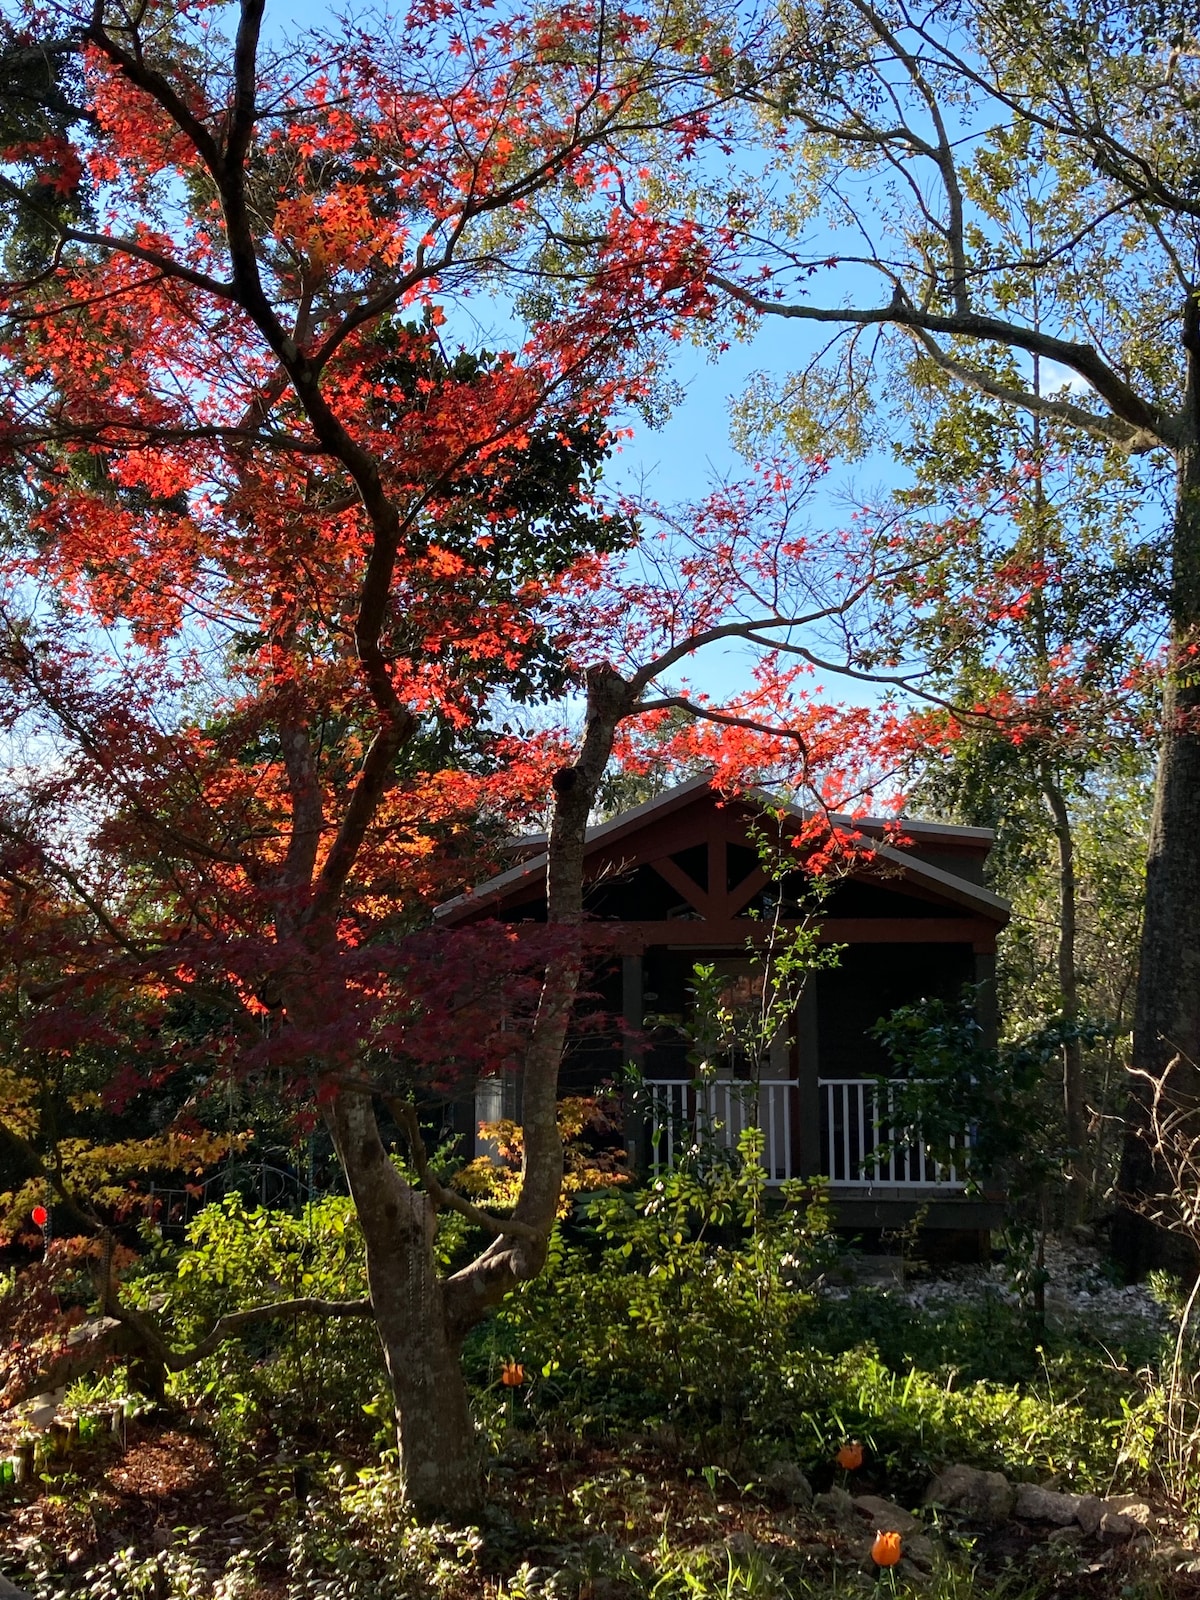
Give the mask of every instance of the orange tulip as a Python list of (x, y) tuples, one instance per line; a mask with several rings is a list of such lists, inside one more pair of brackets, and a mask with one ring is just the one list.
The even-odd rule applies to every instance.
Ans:
[(902, 1542), (900, 1533), (892, 1531), (878, 1531), (871, 1549), (871, 1556), (876, 1565), (882, 1568), (895, 1566), (901, 1558)]
[(501, 1373), (501, 1382), (505, 1387), (514, 1388), (521, 1386), (525, 1382), (525, 1377), (523, 1365), (510, 1359), (503, 1363)]
[(838, 1465), (847, 1471), (856, 1471), (863, 1465), (863, 1446), (857, 1441), (850, 1441), (842, 1445), (837, 1452), (835, 1459)]

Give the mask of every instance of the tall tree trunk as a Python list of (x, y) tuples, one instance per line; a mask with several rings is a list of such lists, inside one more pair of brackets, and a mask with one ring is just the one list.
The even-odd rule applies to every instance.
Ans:
[[(1077, 907), (1077, 885), (1072, 824), (1064, 796), (1055, 783), (1043, 773), (1041, 790), (1052, 819), (1057, 848), (1059, 873), (1057, 965), (1062, 1017), (1068, 1025), (1076, 1023), (1079, 1015), (1078, 975), (1076, 957)], [(1084, 1215), (1088, 1183), (1088, 1167), (1083, 1155), (1086, 1132), (1082, 1051), (1079, 1039), (1068, 1039), (1063, 1046), (1062, 1096), (1068, 1157), (1066, 1167), (1067, 1185), (1064, 1221), (1069, 1227), (1077, 1224)]]
[[(1143, 929), (1134, 1022), (1133, 1065), (1158, 1077), (1177, 1056), (1185, 1069), (1173, 1077), (1173, 1086), (1200, 1101), (1200, 309), (1194, 292), (1186, 307), (1184, 321), (1187, 378), (1172, 547), (1171, 600), (1171, 653), (1163, 688), (1162, 735), (1148, 856)], [(1182, 1241), (1159, 1229), (1133, 1208), (1162, 1189), (1162, 1181), (1144, 1137), (1148, 1122), (1146, 1094), (1139, 1085), (1131, 1096), (1118, 1186), (1125, 1203), (1114, 1230), (1114, 1251), (1127, 1273), (1136, 1277), (1155, 1265), (1194, 1268), (1194, 1260)]]

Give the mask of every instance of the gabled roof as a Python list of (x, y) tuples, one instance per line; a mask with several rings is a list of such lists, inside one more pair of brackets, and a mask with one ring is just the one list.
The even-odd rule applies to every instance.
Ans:
[[(897, 867), (906, 880), (996, 921), (1007, 920), (1009, 903), (982, 885), (920, 859), (901, 848), (881, 842), (872, 847), (875, 856)], [(547, 862), (547, 835), (538, 833), (513, 841), (513, 847), (528, 851), (518, 863), (435, 909), (434, 919), (449, 925), (504, 899), (510, 891), (544, 878)], [(585, 841), (586, 855), (618, 843), (697, 800), (707, 792), (717, 799), (708, 774), (701, 774), (587, 831)], [(832, 817), (833, 822), (880, 840), (899, 825), (914, 844), (943, 845), (985, 855), (995, 837), (992, 830), (903, 818), (855, 818), (839, 814)], [(756, 802), (779, 810), (779, 799), (759, 790), (726, 802), (752, 809)], [(800, 822), (812, 819), (813, 811), (786, 804), (782, 809)]]

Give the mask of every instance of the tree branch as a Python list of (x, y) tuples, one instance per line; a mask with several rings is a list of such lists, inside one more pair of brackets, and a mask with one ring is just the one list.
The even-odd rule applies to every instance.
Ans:
[(964, 385), (1014, 408), (1069, 424), (1090, 435), (1118, 445), (1130, 454), (1139, 454), (1161, 446), (1161, 439), (1136, 428), (1114, 415), (1102, 416), (1067, 401), (1053, 400), (1030, 390), (1014, 388), (987, 374), (958, 362), (943, 349), (934, 338), (922, 329), (908, 328), (909, 334), (940, 369)]
[(806, 740), (799, 732), (698, 704), (681, 695), (668, 695), (638, 705), (639, 712), (649, 712), (668, 709), (682, 709), (701, 719), (728, 726), (765, 734), (794, 741), (803, 752), (807, 750)]
[(204, 1337), (194, 1345), (183, 1351), (172, 1350), (158, 1325), (150, 1316), (113, 1300), (107, 1305), (107, 1314), (132, 1330), (154, 1359), (169, 1371), (183, 1371), (209, 1356), (231, 1335), (257, 1323), (287, 1316), (311, 1315), (327, 1318), (373, 1315), (373, 1307), (369, 1298), (344, 1301), (333, 1301), (315, 1297), (302, 1297), (254, 1307), (222, 1315)]
[[(1014, 348), (1057, 362), (1082, 376), (1109, 406), (1115, 417), (1127, 424), (1131, 432), (1123, 442), (1130, 450), (1143, 450), (1161, 446), (1175, 450), (1179, 440), (1178, 422), (1142, 399), (1131, 386), (1118, 376), (1092, 347), (982, 314), (939, 314), (920, 311), (900, 292), (888, 306), (866, 309), (821, 307), (771, 300), (720, 274), (711, 273), (708, 280), (740, 303), (758, 314), (862, 327), (890, 325), (919, 334), (967, 338)], [(1012, 403), (1031, 410), (1033, 397), (1014, 389)], [(1093, 420), (1091, 432), (1103, 421)]]
[(438, 1207), (453, 1210), (496, 1237), (509, 1235), (531, 1241), (540, 1240), (535, 1229), (514, 1219), (500, 1218), (475, 1205), (459, 1193), (443, 1185), (429, 1167), (426, 1149), (414, 1107), (392, 1096), (384, 1095), (384, 1102), (399, 1126), (404, 1128), (421, 1183)]

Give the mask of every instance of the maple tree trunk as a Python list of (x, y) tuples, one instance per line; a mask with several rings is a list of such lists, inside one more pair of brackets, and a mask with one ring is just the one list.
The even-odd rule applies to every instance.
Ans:
[(611, 667), (597, 666), (587, 673), (588, 713), (579, 759), (554, 775), (555, 801), (547, 853), (548, 924), (560, 933), (560, 946), (547, 962), (538, 1008), (524, 1060), (522, 1124), (524, 1152), (521, 1187), (511, 1220), (479, 1257), (444, 1281), (438, 1276), (434, 1252), (437, 1219), (435, 1195), (408, 1184), (387, 1157), (368, 1088), (342, 1089), (325, 1112), (364, 1235), (369, 1292), (394, 1398), (398, 1450), (404, 1495), (419, 1519), (469, 1521), (482, 1504), (482, 1474), (460, 1359), (462, 1339), (516, 1285), (537, 1275), (544, 1265), (561, 1192), (563, 1157), (557, 1118), (557, 1078), (584, 962), (582, 933), (585, 836), (591, 808), (611, 752), (615, 727), (632, 702), (634, 690)]
[[(1185, 314), (1184, 342), (1189, 365), (1184, 410), (1185, 438), (1178, 455), (1178, 483), (1172, 549), (1171, 653), (1163, 687), (1162, 735), (1148, 856), (1144, 917), (1134, 1021), (1133, 1066), (1158, 1078), (1177, 1056), (1182, 1066), (1173, 1076), (1173, 1087), (1200, 1103), (1200, 369), (1200, 321), (1194, 295)], [(1128, 1275), (1139, 1276), (1153, 1266), (1195, 1268), (1189, 1247), (1134, 1210), (1139, 1200), (1163, 1190), (1163, 1179), (1147, 1147), (1148, 1098), (1144, 1084), (1132, 1093), (1118, 1187), (1125, 1203), (1114, 1228), (1114, 1252)]]
[[(1041, 787), (1052, 820), (1058, 852), (1059, 886), (1057, 965), (1062, 1017), (1067, 1024), (1077, 1022), (1079, 1014), (1078, 979), (1076, 956), (1077, 910), (1077, 882), (1070, 814), (1061, 790), (1044, 775)], [(1067, 1147), (1067, 1182), (1064, 1221), (1067, 1226), (1078, 1224), (1084, 1214), (1088, 1180), (1084, 1151), (1086, 1128), (1082, 1049), (1079, 1038), (1067, 1040), (1062, 1047), (1063, 1064), (1062, 1085), (1064, 1119)]]
[(468, 1520), (479, 1512), (482, 1498), (481, 1468), (460, 1360), (460, 1340), (450, 1332), (433, 1247), (437, 1221), (430, 1196), (406, 1184), (389, 1161), (368, 1096), (340, 1097), (329, 1113), (330, 1125), (364, 1235), (368, 1285), (393, 1397), (400, 1471), (406, 1498), (419, 1519)]

